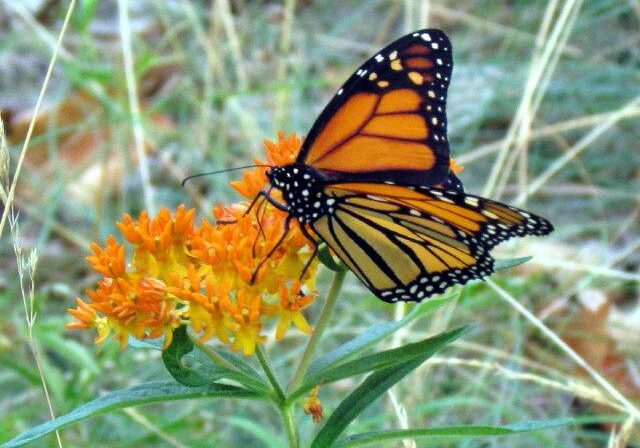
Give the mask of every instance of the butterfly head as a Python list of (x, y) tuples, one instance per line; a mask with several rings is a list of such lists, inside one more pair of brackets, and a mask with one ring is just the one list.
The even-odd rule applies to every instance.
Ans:
[(313, 222), (321, 216), (329, 211), (327, 201), (329, 199), (323, 191), (323, 177), (317, 170), (303, 163), (294, 163), (275, 167), (266, 173), (272, 187), (281, 190), (284, 199), (290, 211), (300, 222), (307, 223)]

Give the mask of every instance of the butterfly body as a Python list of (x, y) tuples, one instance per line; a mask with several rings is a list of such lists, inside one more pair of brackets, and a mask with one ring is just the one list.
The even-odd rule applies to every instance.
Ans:
[(549, 234), (554, 228), (546, 219), (499, 202), (465, 193), (462, 183), (450, 170), (449, 147), (446, 132), (446, 96), (452, 68), (451, 44), (443, 31), (427, 28), (405, 36), (383, 49), (362, 65), (338, 91), (315, 122), (294, 163), (272, 167), (267, 173), (271, 187), (281, 191), (284, 204), (279, 203), (266, 191), (262, 193), (273, 204), (288, 213), (286, 232), (290, 218), (299, 221), (302, 232), (316, 244), (323, 241), (377, 297), (387, 302), (421, 301), (454, 285), (485, 277), (493, 272), (494, 261), (488, 251), (496, 245), (512, 237)]
[(272, 168), (267, 174), (272, 186), (281, 190), (287, 211), (302, 224), (309, 224), (324, 215), (332, 213), (335, 200), (331, 198), (324, 192), (325, 178), (319, 171), (303, 163), (299, 162)]

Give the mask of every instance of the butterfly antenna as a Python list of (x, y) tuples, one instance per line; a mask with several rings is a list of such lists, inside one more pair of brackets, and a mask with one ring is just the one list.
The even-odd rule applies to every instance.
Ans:
[(261, 164), (253, 164), (249, 165), (220, 170), (213, 171), (195, 174), (187, 177), (182, 180), (181, 184), (184, 188), (186, 182), (194, 178), (223, 173), (241, 170), (258, 167), (266, 167), (271, 168), (271, 165)]

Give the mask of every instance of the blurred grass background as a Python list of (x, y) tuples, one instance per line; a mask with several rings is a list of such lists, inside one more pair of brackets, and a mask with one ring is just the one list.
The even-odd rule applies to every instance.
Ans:
[[(37, 312), (33, 333), (55, 411), (58, 416), (105, 392), (168, 376), (156, 352), (131, 349), (121, 352), (112, 340), (95, 348), (92, 335), (64, 330), (65, 310), (97, 280), (84, 261), (90, 242), (103, 243), (123, 214), (185, 203), (207, 218), (214, 202), (239, 200), (227, 184), (240, 173), (207, 177), (181, 189), (180, 182), (188, 174), (245, 164), (262, 154), (262, 138), (274, 138), (278, 130), (304, 134), (336, 89), (369, 55), (399, 36), (426, 25), (446, 30), (453, 43), (455, 64), (448, 106), (452, 155), (466, 167), (462, 175), (467, 190), (523, 206), (550, 219), (557, 229), (549, 238), (513, 241), (494, 251), (498, 258), (533, 255), (534, 259), (522, 267), (497, 274), (492, 279), (539, 318), (633, 402), (640, 401), (640, 308), (639, 304), (640, 220), (640, 2), (636, 0), (548, 1), (290, 0), (275, 2), (241, 0), (171, 1), (80, 0), (76, 4), (35, 125), (15, 194), (23, 251), (38, 250), (33, 303)], [(478, 322), (475, 331), (400, 383), (349, 429), (356, 430), (465, 424), (499, 424), (522, 420), (598, 414), (622, 415), (611, 399), (562, 352), (484, 282), (465, 287), (457, 303), (394, 337), (387, 345), (399, 344), (463, 323)], [(284, 446), (276, 412), (261, 405), (203, 400), (170, 403), (115, 412), (61, 431), (64, 446)], [(57, 0), (0, 1), (0, 107), (13, 174), (69, 2)], [(14, 252), (15, 234), (5, 227), (0, 251), (0, 441), (50, 418), (30, 346)], [(417, 446), (566, 447), (640, 446), (630, 426), (585, 425), (490, 440), (416, 442)], [(405, 309), (380, 303), (350, 276), (325, 345), (329, 349), (374, 324), (400, 318)], [(291, 360), (299, 356), (304, 336), (292, 333), (285, 341), (269, 348), (277, 369), (288, 377)], [(330, 411), (354, 384), (345, 381), (319, 391), (326, 410)], [(303, 434), (312, 433), (314, 424), (297, 409)], [(308, 314), (311, 321), (319, 312), (320, 300)], [(56, 446), (54, 437), (33, 446)], [(322, 272), (321, 291), (330, 274)]]

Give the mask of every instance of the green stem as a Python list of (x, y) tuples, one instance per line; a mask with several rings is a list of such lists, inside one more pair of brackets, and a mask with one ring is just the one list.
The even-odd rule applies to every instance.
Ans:
[(300, 362), (289, 384), (288, 392), (292, 392), (299, 388), (310, 364), (314, 352), (328, 322), (328, 320), (335, 306), (336, 301), (342, 286), (347, 271), (344, 269), (335, 273), (331, 287), (328, 294), (319, 318), (316, 324), (313, 332), (308, 342)]
[(299, 436), (292, 407), (286, 404), (286, 396), (275, 375), (267, 354), (259, 343), (256, 348), (255, 354), (272, 387), (275, 394), (275, 401), (281, 415), (282, 421), (289, 443), (289, 448), (299, 448)]
[(299, 435), (292, 406), (279, 407), (281, 413), (283, 424), (289, 443), (290, 448), (299, 448), (300, 444), (299, 439)]
[(209, 347), (199, 341), (187, 332), (189, 337), (197, 348), (204, 353), (215, 363), (230, 370), (237, 371), (238, 369), (233, 365), (227, 361), (217, 353)]
[(284, 392), (277, 379), (274, 373), (267, 355), (261, 345), (257, 344), (255, 353), (257, 358), (271, 385), (276, 396), (276, 404), (280, 406), (284, 403), (286, 398)]

